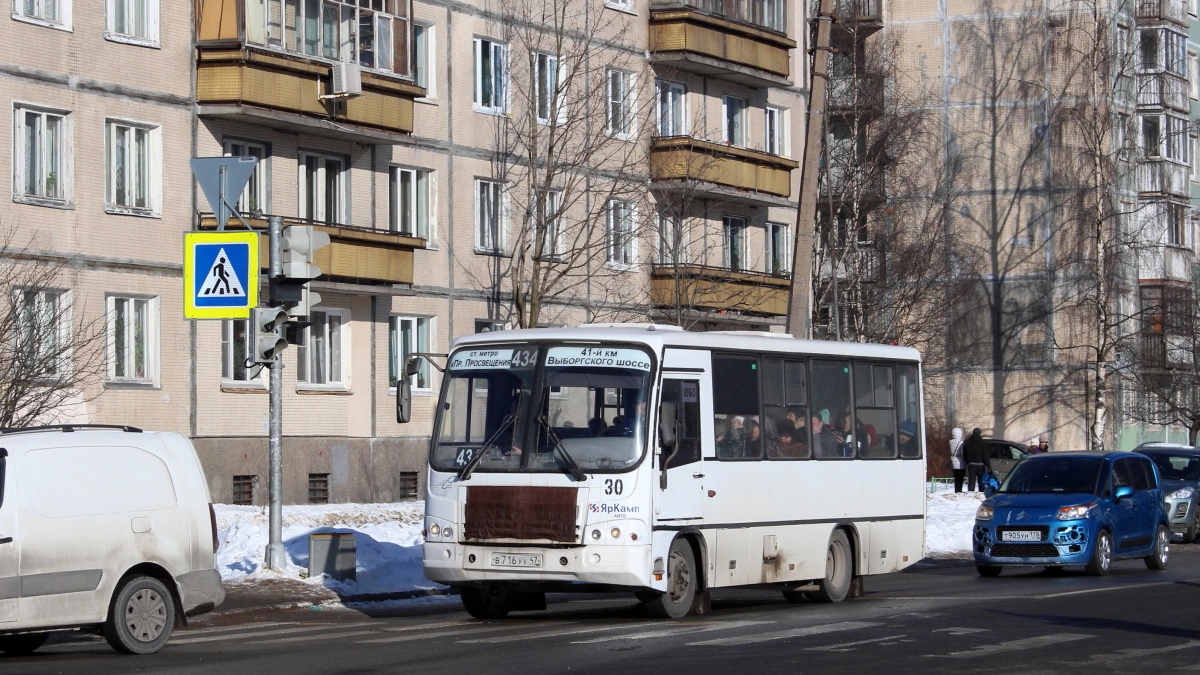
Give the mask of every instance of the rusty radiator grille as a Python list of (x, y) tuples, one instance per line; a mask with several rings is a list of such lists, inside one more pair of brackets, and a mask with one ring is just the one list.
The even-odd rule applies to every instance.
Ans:
[(577, 542), (576, 525), (577, 489), (571, 488), (509, 486), (475, 486), (468, 489), (465, 513), (465, 538), (471, 541), (520, 540), (572, 543)]

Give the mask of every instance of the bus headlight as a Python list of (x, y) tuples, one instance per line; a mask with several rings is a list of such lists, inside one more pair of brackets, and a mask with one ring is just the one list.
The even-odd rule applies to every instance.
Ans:
[(451, 527), (448, 526), (442, 529), (442, 534), (443, 538), (448, 539), (452, 539), (454, 532)]
[(621, 529), (615, 527), (610, 530), (610, 536), (615, 539), (619, 538), (621, 533)]
[(598, 529), (594, 529), (591, 533), (591, 536), (593, 540), (599, 540), (602, 536), (600, 531)]
[(428, 529), (429, 535), (433, 537), (437, 537), (441, 534), (441, 529), (439, 525), (435, 523), (431, 525)]

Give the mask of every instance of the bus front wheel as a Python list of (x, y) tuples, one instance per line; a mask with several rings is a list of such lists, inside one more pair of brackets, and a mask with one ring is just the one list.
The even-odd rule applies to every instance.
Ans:
[(653, 617), (679, 619), (687, 615), (691, 610), (696, 597), (699, 580), (694, 554), (690, 545), (685, 539), (679, 538), (672, 543), (666, 567), (667, 579), (667, 591), (643, 602), (647, 612)]
[(488, 584), (481, 586), (471, 586), (463, 587), (460, 592), (461, 599), (466, 610), (472, 617), (482, 620), (492, 620), (504, 618), (512, 610), (512, 592), (506, 587), (499, 584)]
[(850, 589), (853, 577), (852, 548), (844, 530), (835, 530), (831, 536), (827, 550), (825, 576), (818, 584), (818, 589), (812, 598), (820, 602), (829, 603), (840, 602), (845, 599)]

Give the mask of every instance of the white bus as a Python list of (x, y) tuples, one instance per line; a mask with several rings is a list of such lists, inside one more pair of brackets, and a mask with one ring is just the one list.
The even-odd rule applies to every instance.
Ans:
[[(740, 586), (781, 590), (789, 600), (841, 601), (860, 577), (899, 571), (923, 555), (925, 472), (919, 352), (909, 348), (793, 339), (786, 335), (740, 332), (688, 332), (666, 325), (612, 324), (483, 333), (456, 339), (447, 358), (430, 451), (423, 560), (427, 578), (459, 589), (466, 610), (476, 618), (497, 619), (514, 610), (544, 609), (546, 591), (578, 589), (580, 583), (633, 591), (654, 616), (677, 618), (707, 611), (709, 589)], [(397, 417), (407, 421), (407, 389), (402, 383)]]

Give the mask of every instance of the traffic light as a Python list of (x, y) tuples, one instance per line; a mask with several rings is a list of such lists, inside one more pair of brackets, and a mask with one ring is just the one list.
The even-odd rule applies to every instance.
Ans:
[(297, 280), (308, 280), (321, 276), (321, 270), (312, 264), (315, 252), (330, 243), (329, 235), (316, 229), (312, 226), (290, 226), (283, 229), (281, 237), (281, 277)]
[(250, 360), (256, 363), (272, 363), (275, 359), (288, 345), (282, 333), (282, 328), (288, 320), (287, 311), (280, 307), (257, 307), (251, 309), (251, 322), (254, 330), (253, 347), (253, 353)]
[(320, 304), (321, 300), (320, 294), (309, 290), (307, 286), (301, 286), (300, 298), (298, 302), (294, 304), (286, 304), (286, 311), (291, 320), (302, 320), (309, 316), (313, 307)]

